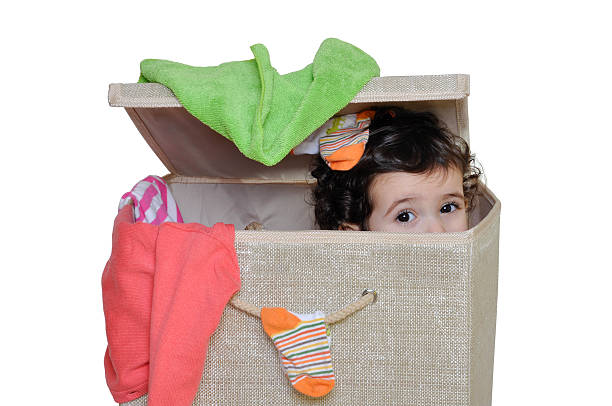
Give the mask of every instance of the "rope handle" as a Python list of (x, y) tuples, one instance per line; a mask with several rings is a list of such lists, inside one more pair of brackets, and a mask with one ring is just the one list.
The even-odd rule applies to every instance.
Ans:
[[(375, 302), (377, 298), (377, 294), (375, 290), (371, 289), (367, 289), (362, 292), (362, 296), (357, 300), (340, 310), (325, 316), (325, 323), (328, 325), (341, 321), (350, 315), (362, 309), (368, 305)], [(230, 300), (230, 304), (236, 308), (256, 317), (260, 318), (261, 308), (244, 301), (238, 298), (235, 294)]]

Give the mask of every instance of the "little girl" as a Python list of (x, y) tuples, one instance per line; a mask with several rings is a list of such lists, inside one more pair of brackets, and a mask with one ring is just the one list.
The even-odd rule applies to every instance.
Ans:
[(468, 214), (480, 192), (478, 180), (482, 170), (474, 166), (474, 158), (467, 143), (460, 137), (453, 134), (431, 113), (409, 111), (399, 108), (389, 108), (372, 112), (368, 138), (362, 155), (349, 170), (334, 170), (328, 161), (318, 156), (311, 173), (318, 181), (313, 191), (316, 221), (321, 229), (340, 230), (362, 230), (400, 232), (460, 232), (468, 229)]

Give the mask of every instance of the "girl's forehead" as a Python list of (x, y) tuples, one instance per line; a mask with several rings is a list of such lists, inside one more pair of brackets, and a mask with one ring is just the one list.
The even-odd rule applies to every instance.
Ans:
[(372, 186), (377, 185), (392, 184), (396, 186), (401, 185), (407, 187), (411, 185), (418, 186), (442, 187), (447, 184), (453, 184), (459, 182), (461, 185), (463, 181), (462, 173), (458, 170), (452, 167), (447, 170), (441, 169), (437, 169), (428, 173), (391, 172), (379, 174), (375, 176), (371, 184)]
[(461, 172), (453, 168), (449, 168), (447, 172), (442, 169), (436, 170), (430, 173), (423, 173), (419, 174), (404, 172), (393, 172), (376, 175), (371, 184), (369, 192), (374, 201), (382, 201), (394, 199), (400, 196), (403, 198), (432, 198), (441, 197), (448, 194), (458, 193), (463, 195), (463, 177)]

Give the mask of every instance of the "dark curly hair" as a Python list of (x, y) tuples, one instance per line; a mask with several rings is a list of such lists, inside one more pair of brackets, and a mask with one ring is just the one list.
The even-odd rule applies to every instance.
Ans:
[(475, 166), (475, 160), (466, 141), (450, 132), (434, 114), (426, 112), (415, 112), (396, 107), (377, 110), (369, 126), (369, 137), (363, 156), (353, 168), (347, 171), (332, 170), (319, 155), (314, 162), (311, 173), (317, 182), (312, 192), (316, 221), (321, 229), (337, 230), (343, 223), (359, 224), (361, 230), (367, 230), (367, 220), (373, 210), (368, 191), (374, 177), (379, 174), (393, 172), (406, 172), (418, 174), (429, 174), (442, 168), (446, 174), (449, 168), (455, 168), (463, 173), (463, 189), (468, 211), (472, 209), (475, 196), (480, 193), (478, 179), (482, 173), (481, 169)]

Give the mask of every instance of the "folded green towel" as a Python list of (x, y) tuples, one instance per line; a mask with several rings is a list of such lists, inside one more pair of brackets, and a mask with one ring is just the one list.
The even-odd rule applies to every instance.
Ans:
[(141, 62), (141, 76), (139, 82), (158, 82), (170, 88), (178, 99), (189, 112), (210, 127), (235, 143), (245, 156), (269, 166), (274, 165), (288, 155), (290, 151), (327, 120), (349, 103), (358, 92), (371, 78), (379, 75), (379, 67), (371, 57), (353, 45), (330, 37), (322, 43), (315, 56), (313, 63), (298, 71), (281, 75), (271, 66), (267, 49), (262, 43), (251, 46), (255, 60), (229, 62), (213, 67), (195, 67), (170, 61), (146, 59)]

